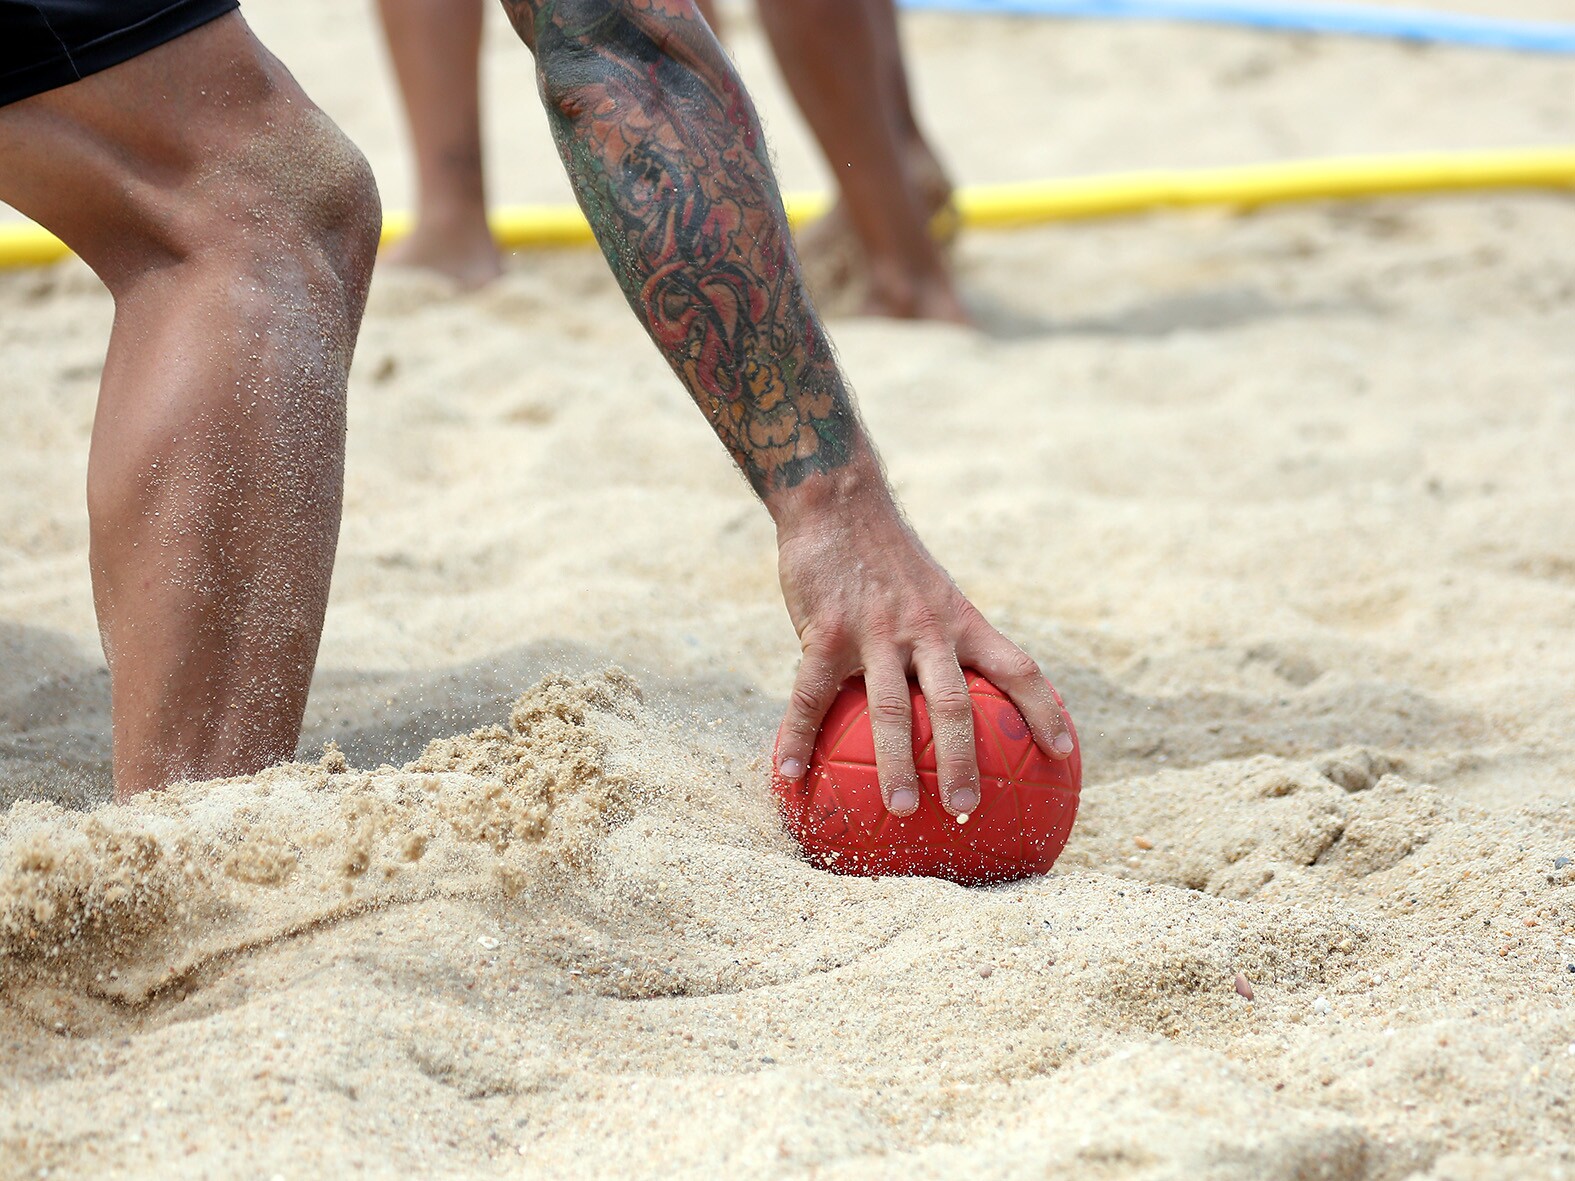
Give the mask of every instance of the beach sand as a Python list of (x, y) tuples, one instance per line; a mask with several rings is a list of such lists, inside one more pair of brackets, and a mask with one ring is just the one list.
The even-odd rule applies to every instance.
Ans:
[[(5, 477), (0, 483), (0, 960), (0, 1177), (353, 1176), (1300, 1179), (1575, 1178), (1575, 202), (1527, 193), (1175, 216), (966, 236), (957, 259), (980, 331), (836, 318), (831, 328), (907, 511), (969, 596), (1045, 666), (1080, 725), (1086, 769), (1082, 816), (1051, 876), (994, 890), (813, 872), (777, 828), (764, 762), (797, 656), (776, 586), (770, 523), (643, 336), (593, 251), (518, 256), (496, 286), (457, 299), (410, 275), (379, 276), (353, 374), (346, 516), (328, 628), (298, 765), (109, 806), (107, 684), (90, 605), (81, 486), (110, 301), (80, 265), (0, 275)], [(927, 17), (908, 24), (925, 113), (960, 180), (975, 183), (1144, 166), (1237, 163), (1340, 152), (1552, 143), (1570, 138), (1573, 60), (1156, 25), (1052, 24)], [(409, 206), (393, 98), (370, 71), (377, 54), (365, 7), (280, 0), (248, 10), (254, 25), (374, 160), (389, 208)], [(522, 52), (498, 25), (487, 48), (497, 199), (564, 197)], [(792, 188), (814, 188), (822, 176), (748, 19), (731, 34)], [(1551, 19), (1563, 5), (1527, 1), (1477, 9)]]

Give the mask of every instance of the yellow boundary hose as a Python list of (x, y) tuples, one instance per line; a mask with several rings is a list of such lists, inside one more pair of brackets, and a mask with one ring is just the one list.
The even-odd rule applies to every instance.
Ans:
[[(1336, 158), (1196, 170), (1158, 170), (960, 189), (954, 198), (963, 224), (972, 227), (1010, 227), (1062, 220), (1128, 215), (1168, 208), (1219, 206), (1246, 209), (1284, 202), (1353, 199), (1395, 195), (1495, 189), (1575, 189), (1575, 148), (1563, 147)], [(496, 210), (490, 218), (499, 245), (508, 248), (571, 246), (594, 242), (580, 210), (571, 206), (514, 206)], [(35, 225), (0, 226), (0, 268), (47, 264), (68, 255), (65, 244)], [(800, 195), (787, 198), (789, 220), (798, 225), (822, 214), (830, 203), (824, 195)], [(409, 232), (410, 215), (396, 212), (386, 215), (382, 241), (393, 242)]]
[(1395, 195), (1493, 189), (1542, 188), (1575, 189), (1575, 148), (1545, 148), (1478, 152), (1436, 152), (1377, 157), (1351, 157), (1199, 170), (1153, 171), (961, 190), (956, 198), (963, 223), (972, 226), (1015, 226), (1047, 221), (1134, 214), (1164, 208), (1223, 206), (1244, 209), (1294, 201), (1354, 199)]

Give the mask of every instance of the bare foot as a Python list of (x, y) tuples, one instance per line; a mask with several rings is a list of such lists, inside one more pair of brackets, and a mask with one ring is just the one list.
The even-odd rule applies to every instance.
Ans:
[(501, 255), (485, 226), (466, 226), (461, 228), (447, 229), (419, 222), (409, 235), (385, 250), (382, 257), (390, 264), (433, 271), (445, 276), (461, 291), (475, 290), (496, 280), (502, 273)]
[(915, 279), (911, 276), (902, 276), (895, 281), (879, 282), (873, 275), (861, 305), (862, 314), (897, 319), (926, 320), (972, 326), (974, 321), (948, 276)]
[(927, 259), (869, 257), (863, 248), (840, 204), (800, 234), (799, 247), (807, 282), (818, 303), (831, 314), (846, 313), (969, 324), (973, 321), (956, 288), (940, 250)]
[(818, 303), (843, 303), (848, 292), (857, 285), (864, 268), (864, 253), (840, 197), (829, 211), (800, 230), (797, 235), (797, 247), (809, 286)]
[(956, 238), (961, 223), (952, 200), (953, 188), (943, 168), (923, 140), (907, 145), (905, 169), (911, 190), (928, 220), (928, 231), (940, 250), (940, 256), (927, 259), (894, 258), (881, 260), (868, 257), (840, 198), (827, 214), (799, 234), (799, 250), (812, 293), (831, 312), (842, 311), (900, 319), (916, 319), (968, 324), (974, 323), (945, 266), (944, 254)]

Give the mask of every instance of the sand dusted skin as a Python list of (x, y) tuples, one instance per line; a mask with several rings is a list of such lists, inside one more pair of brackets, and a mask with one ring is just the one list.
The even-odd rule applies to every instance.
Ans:
[[(964, 238), (958, 260), (981, 330), (837, 320), (832, 330), (916, 527), (973, 599), (1047, 668), (1080, 725), (1087, 771), (1079, 827), (1050, 877), (997, 889), (828, 876), (806, 867), (776, 825), (764, 763), (796, 654), (777, 590), (770, 524), (646, 341), (594, 252), (518, 257), (497, 286), (457, 299), (400, 275), (381, 275), (352, 377), (346, 522), (301, 762), (249, 779), (182, 786), (119, 808), (108, 804), (107, 687), (90, 608), (81, 485), (109, 299), (79, 266), (0, 276), (0, 1015), (0, 1177), (744, 1177), (1432, 1181), (1575, 1176), (1575, 204), (1555, 195), (1507, 195), (1163, 218)], [(1569, 138), (1575, 64), (1553, 59), (1167, 26), (992, 22), (928, 16), (909, 25), (926, 115), (964, 181), (1395, 148), (1512, 146)], [(374, 160), (391, 208), (404, 204), (393, 102), (343, 65), (374, 53), (367, 14), (354, 7), (282, 0), (250, 13), (259, 31)], [(519, 48), (489, 41), (500, 198), (551, 197), (556, 172)], [(742, 16), (733, 43), (762, 100), (790, 187), (816, 183), (808, 150)], [(1556, 17), (1559, 4), (1504, 3), (1493, 14)]]

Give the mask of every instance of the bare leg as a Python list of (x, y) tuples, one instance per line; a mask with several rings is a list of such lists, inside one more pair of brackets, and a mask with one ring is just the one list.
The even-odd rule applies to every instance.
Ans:
[(862, 248), (869, 279), (868, 312), (899, 317), (964, 321), (968, 319), (939, 248), (927, 229), (930, 213), (910, 176), (907, 143), (899, 131), (904, 121), (913, 122), (904, 84), (901, 97), (893, 93), (895, 81), (904, 81), (893, 11), (885, 24), (881, 6), (886, 0), (763, 0), (759, 10), (784, 76), (838, 180), (845, 215)]
[(415, 222), (411, 236), (388, 251), (389, 261), (437, 270), (467, 290), (486, 284), (501, 274), (500, 255), (487, 226), (479, 87), (480, 54), (484, 12), (482, 0), (379, 0), (378, 8), (405, 109), (415, 155), (417, 190)]
[[(896, 0), (861, 0), (869, 9), (874, 29), (883, 84), (886, 89), (910, 184), (914, 186), (921, 207), (929, 218), (932, 236), (937, 233), (936, 216), (950, 205), (953, 189), (946, 171), (927, 140), (917, 120), (900, 37)], [(955, 233), (954, 224), (938, 227), (948, 237)]]
[(375, 188), (364, 160), (255, 39), (240, 16), (230, 14), (113, 69), (0, 109), (0, 197), (52, 228), (100, 274), (116, 300), (116, 315), (92, 437), (88, 488), (94, 592), (111, 675), (115, 778), (120, 797), (180, 779), (249, 773), (294, 754), (321, 628), (338, 528), (342, 477), (345, 381), (365, 296), (379, 223)]

